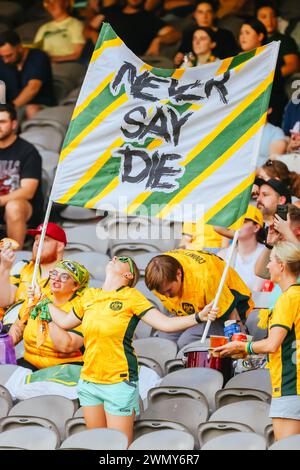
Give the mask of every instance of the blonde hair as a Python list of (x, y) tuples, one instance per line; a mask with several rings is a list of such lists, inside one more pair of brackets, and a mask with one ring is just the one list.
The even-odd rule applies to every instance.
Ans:
[(278, 242), (273, 249), (275, 256), (279, 262), (281, 262), (287, 266), (288, 271), (297, 276), (300, 276), (300, 244), (296, 244), (289, 242)]

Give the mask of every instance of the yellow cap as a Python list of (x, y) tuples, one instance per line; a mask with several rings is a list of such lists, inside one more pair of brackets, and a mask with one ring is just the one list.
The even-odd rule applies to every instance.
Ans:
[(252, 205), (249, 205), (247, 211), (245, 215), (245, 219), (249, 219), (253, 221), (262, 227), (264, 226), (263, 216), (261, 211), (256, 207)]

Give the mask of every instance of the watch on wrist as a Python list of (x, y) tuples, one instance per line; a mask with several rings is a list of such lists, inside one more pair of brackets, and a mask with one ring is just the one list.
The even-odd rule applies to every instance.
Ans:
[(274, 249), (273, 248), (273, 245), (271, 245), (266, 242), (265, 243), (265, 247), (270, 250)]
[(202, 323), (202, 321), (200, 317), (200, 313), (198, 311), (195, 315), (195, 319), (198, 324)]

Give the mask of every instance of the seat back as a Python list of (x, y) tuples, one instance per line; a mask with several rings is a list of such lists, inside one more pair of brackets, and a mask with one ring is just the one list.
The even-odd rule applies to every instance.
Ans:
[(8, 416), (1, 419), (0, 422), (0, 433), (11, 430), (21, 428), (26, 428), (30, 430), (32, 426), (39, 426), (50, 430), (57, 435), (57, 442), (60, 443), (60, 435), (58, 430), (55, 424), (51, 420), (32, 416), (33, 417), (17, 416)]
[(256, 369), (258, 370), (248, 371), (237, 375), (227, 382), (224, 388), (240, 388), (253, 389), (263, 391), (271, 395), (272, 393), (272, 388), (271, 384), (270, 373), (268, 369)]
[(236, 422), (210, 421), (200, 425), (198, 428), (197, 435), (201, 450), (207, 442), (220, 436), (234, 432), (238, 431), (239, 432), (254, 432), (250, 426)]
[(262, 451), (266, 450), (266, 440), (261, 436), (257, 434), (253, 433), (245, 432), (247, 433), (239, 432), (235, 432), (233, 433), (227, 433), (226, 435), (220, 436), (211, 440), (203, 446), (201, 450), (243, 450)]
[(56, 433), (48, 429), (44, 428), (40, 426), (32, 425), (28, 425), (28, 426), (16, 428), (0, 433), (0, 447), (20, 448), (28, 450), (55, 450), (59, 444), (59, 442)]
[(267, 393), (263, 391), (250, 389), (229, 388), (231, 389), (225, 389), (221, 390), (216, 393), (216, 409), (220, 408), (229, 404), (239, 402), (245, 400), (253, 400), (257, 401), (257, 400), (269, 403), (271, 402), (271, 396)]
[(194, 450), (194, 439), (192, 435), (183, 431), (173, 430), (169, 430), (163, 430), (150, 433), (142, 436), (134, 441), (131, 445), (128, 450)]
[(60, 448), (65, 450), (70, 449), (78, 449), (101, 450), (126, 450), (128, 445), (128, 441), (127, 436), (123, 433), (119, 431), (111, 429), (93, 429), (76, 433), (68, 437), (62, 444)]
[(165, 387), (159, 386), (149, 390), (148, 395), (148, 406), (151, 407), (155, 406), (159, 403), (174, 397), (179, 398), (192, 398), (197, 400), (203, 403), (203, 405), (207, 408), (207, 412), (209, 406), (206, 397), (202, 393), (197, 390), (191, 388), (185, 387)]
[(189, 433), (189, 431), (187, 427), (180, 423), (175, 422), (171, 420), (159, 419), (141, 419), (136, 421), (134, 425), (134, 440), (146, 434), (158, 431), (169, 429), (177, 430), (182, 431)]
[(83, 417), (74, 417), (66, 421), (65, 428), (65, 434), (66, 438), (70, 437), (70, 436), (79, 432), (81, 432), (87, 429), (86, 426), (85, 421)]
[(134, 340), (133, 343), (137, 356), (147, 357), (156, 361), (160, 366), (164, 373), (166, 360), (175, 359), (177, 351), (177, 346), (175, 342), (163, 338), (149, 337), (151, 338), (146, 338)]

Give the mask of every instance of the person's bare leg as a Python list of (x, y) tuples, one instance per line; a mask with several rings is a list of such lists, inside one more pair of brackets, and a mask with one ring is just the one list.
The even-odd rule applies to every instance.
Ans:
[(28, 201), (24, 200), (14, 200), (7, 203), (5, 207), (5, 219), (7, 227), (7, 236), (17, 241), (22, 249), (24, 242), (26, 234), (26, 224), (32, 215), (32, 206)]
[(122, 432), (127, 435), (128, 441), (128, 446), (132, 443), (133, 439), (133, 431), (135, 415), (135, 412), (133, 412), (132, 416), (123, 416), (111, 415), (107, 413), (106, 414), (107, 428), (114, 429)]
[(291, 419), (281, 419), (277, 418), (272, 420), (273, 424), (273, 427), (276, 441), (287, 438), (293, 435), (300, 434), (300, 421)]
[(87, 429), (104, 428), (108, 427), (107, 426), (106, 418), (103, 405), (98, 405), (96, 406), (84, 406), (83, 409), (84, 418), (86, 423)]
[(36, 113), (43, 109), (44, 108), (40, 105), (36, 104), (30, 104), (26, 106), (26, 119), (32, 119)]

